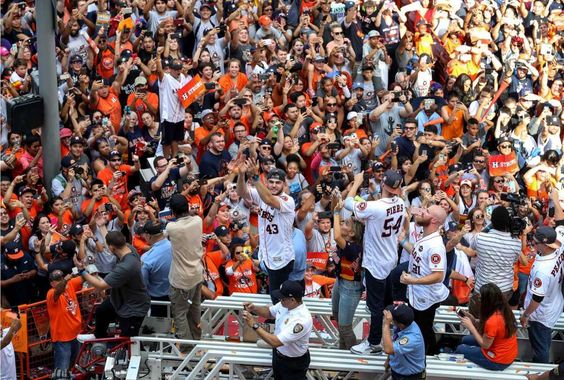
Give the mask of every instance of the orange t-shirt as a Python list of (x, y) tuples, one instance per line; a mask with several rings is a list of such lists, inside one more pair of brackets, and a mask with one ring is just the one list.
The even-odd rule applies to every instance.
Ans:
[[(234, 270), (232, 275), (227, 277), (229, 277), (228, 290), (230, 295), (235, 292), (248, 293), (257, 293), (257, 287), (256, 276), (254, 272), (252, 263), (251, 259), (247, 259)], [(231, 260), (226, 264), (226, 270), (234, 265), (235, 265), (235, 261)]]
[(118, 95), (115, 90), (111, 87), (109, 87), (109, 92), (107, 97), (105, 99), (98, 95), (98, 101), (94, 109), (101, 111), (104, 115), (108, 116), (115, 131), (118, 129), (120, 125), (122, 116), (122, 110)]
[(140, 235), (134, 234), (132, 240), (132, 244), (134, 247), (139, 253), (141, 255), (146, 252), (151, 248), (147, 242), (147, 241), (143, 239)]
[[(141, 127), (142, 123), (141, 117), (143, 113), (149, 110), (147, 106), (143, 100), (139, 99), (135, 100), (135, 93), (130, 93), (127, 99), (127, 105), (130, 105), (130, 108), (136, 112), (138, 116), (139, 124)], [(157, 94), (151, 92), (147, 92), (147, 102), (156, 109), (158, 115), (159, 98)]]
[(222, 88), (225, 93), (232, 89), (236, 88), (239, 92), (246, 86), (248, 82), (248, 78), (245, 74), (239, 73), (236, 79), (236, 84), (234, 84), (232, 79), (230, 75), (228, 74), (223, 75), (218, 81), (218, 83)]
[(505, 322), (503, 316), (500, 312), (496, 312), (485, 322), (484, 329), (484, 333), (488, 338), (493, 338), (493, 342), (489, 349), (481, 349), (482, 353), (492, 362), (502, 364), (509, 364), (513, 362), (517, 356), (518, 352), (517, 338), (515, 333), (512, 337), (506, 337)]
[(203, 258), (204, 264), (204, 270), (205, 268), (204, 275), (205, 281), (209, 284), (210, 281), (213, 282), (215, 289), (209, 289), (214, 291), (214, 298), (223, 295), (224, 289), (223, 282), (221, 278), (218, 270), (214, 262), (210, 256), (206, 253)]
[(48, 216), (50, 220), (50, 222), (52, 226), (57, 228), (57, 232), (64, 234), (66, 234), (71, 227), (74, 222), (74, 219), (71, 211), (67, 210), (65, 210), (62, 216), (62, 219), (63, 223), (61, 227), (62, 228), (58, 228), (58, 215), (51, 213)]
[[(131, 166), (124, 164), (119, 166), (118, 170), (126, 173), (126, 175), (121, 177), (115, 181), (112, 190), (112, 195), (120, 204), (122, 211), (129, 208), (128, 197), (127, 198), (128, 192), (127, 181), (129, 176), (131, 173)], [(114, 173), (107, 165), (107, 167), (98, 172), (98, 179), (102, 180), (107, 187), (112, 180)]]
[[(454, 120), (449, 124), (443, 122), (442, 131), (442, 135), (446, 140), (450, 140), (454, 138), (462, 137), (463, 133), (464, 133), (463, 129), (464, 123), (464, 110), (459, 110), (456, 114)], [(444, 106), (447, 110), (447, 114), (450, 116), (454, 110), (448, 106)]]
[(82, 318), (79, 304), (76, 292), (82, 289), (82, 280), (79, 276), (72, 279), (68, 282), (65, 290), (56, 301), (54, 297), (55, 289), (49, 289), (46, 299), (50, 325), (50, 332), (52, 341), (57, 342), (67, 342), (75, 339), (82, 330)]
[(527, 265), (522, 265), (519, 260), (517, 261), (518, 265), (518, 272), (526, 275), (530, 275), (530, 271), (535, 260), (536, 256), (536, 251), (531, 247), (527, 247), (523, 252), (527, 258)]
[(94, 215), (102, 205), (103, 205), (110, 202), (108, 196), (104, 196), (100, 199), (102, 200), (97, 201), (92, 198), (84, 200), (82, 203), (81, 208), (81, 212), (84, 214), (85, 211), (93, 200), (95, 203), (91, 214), (90, 217), (94, 216)]

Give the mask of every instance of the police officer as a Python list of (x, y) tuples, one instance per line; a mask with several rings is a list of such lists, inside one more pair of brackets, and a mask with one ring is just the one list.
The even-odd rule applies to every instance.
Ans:
[[(383, 351), (389, 355), (384, 366), (391, 369), (392, 377), (393, 380), (412, 380), (425, 378), (425, 346), (423, 336), (416, 322), (414, 322), (414, 311), (407, 304), (389, 305), (384, 311), (382, 333), (382, 341)], [(390, 329), (393, 323), (394, 327), (392, 337)]]
[[(282, 284), (279, 290), (274, 290), (273, 295), (281, 301), (273, 306), (256, 306), (251, 303), (245, 303), (243, 315), (248, 325), (254, 329), (260, 337), (273, 348), (272, 366), (275, 380), (304, 380), (310, 363), (310, 356), (308, 348), (309, 339), (313, 324), (311, 315), (302, 300), (305, 290), (299, 282), (288, 280)], [(268, 319), (275, 318), (275, 333), (271, 334), (264, 329), (257, 322), (255, 315)]]

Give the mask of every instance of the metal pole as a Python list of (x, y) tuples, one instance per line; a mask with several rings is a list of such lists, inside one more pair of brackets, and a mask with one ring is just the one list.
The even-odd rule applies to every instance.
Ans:
[(51, 183), (53, 179), (60, 171), (60, 160), (59, 111), (57, 83), (55, 45), (55, 34), (56, 22), (54, 5), (52, 1), (46, 0), (35, 1), (36, 12), (39, 77), (39, 94), (43, 97), (44, 105), (44, 121), (41, 136), (43, 150), (44, 170), (44, 182), (49, 195), (51, 190)]

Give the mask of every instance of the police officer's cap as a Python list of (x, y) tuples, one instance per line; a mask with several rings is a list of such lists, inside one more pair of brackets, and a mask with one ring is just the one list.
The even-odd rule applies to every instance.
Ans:
[(414, 314), (412, 309), (406, 304), (401, 304), (393, 305), (389, 305), (386, 309), (390, 311), (392, 315), (393, 320), (406, 326), (409, 326), (413, 322), (414, 318)]
[(300, 283), (295, 281), (287, 280), (281, 285), (280, 289), (274, 290), (273, 291), (272, 295), (276, 298), (280, 299), (285, 298), (289, 298), (291, 297), (299, 299), (303, 298), (304, 294), (304, 289)]

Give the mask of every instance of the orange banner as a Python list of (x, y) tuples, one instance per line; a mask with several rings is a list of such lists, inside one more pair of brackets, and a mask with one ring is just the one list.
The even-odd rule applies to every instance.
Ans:
[[(12, 342), (14, 349), (17, 352), (27, 353), (28, 342), (27, 337), (28, 337), (27, 328), (27, 315), (23, 312), (20, 317), (21, 325), (22, 325), (19, 331), (13, 336)], [(2, 329), (9, 328), (11, 324), (13, 319), (17, 318), (17, 315), (9, 310), (2, 310), (1, 321)]]
[(307, 262), (314, 266), (316, 268), (320, 270), (325, 270), (329, 256), (330, 255), (326, 252), (307, 252)]
[(503, 92), (506, 90), (510, 83), (506, 82), (508, 81), (503, 80), (500, 84), (499, 88), (495, 94), (489, 106), (485, 112), (484, 112), (482, 117), (479, 122), (483, 122), (489, 113), (494, 104), (495, 104)]
[(514, 174), (519, 171), (518, 159), (514, 151), (510, 155), (498, 155), (490, 156), (488, 160), (488, 164), (489, 172), (490, 176), (502, 176), (507, 173)]
[(180, 101), (182, 105), (185, 109), (197, 99), (201, 95), (205, 93), (205, 86), (201, 79), (199, 75), (194, 76), (186, 85), (179, 89), (177, 93)]

